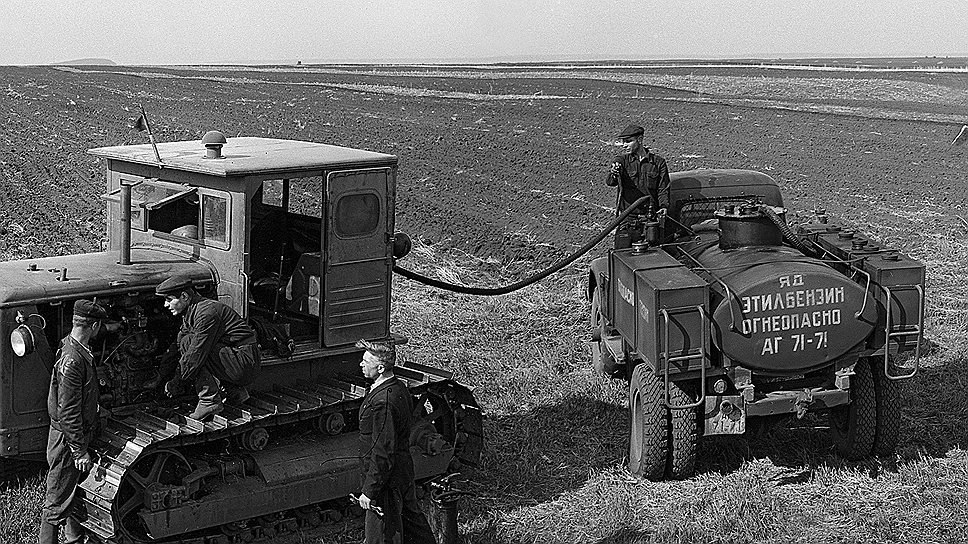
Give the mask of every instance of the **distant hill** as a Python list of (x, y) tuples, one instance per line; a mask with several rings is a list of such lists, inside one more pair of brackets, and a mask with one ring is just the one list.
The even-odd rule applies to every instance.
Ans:
[(52, 65), (91, 65), (114, 66), (117, 64), (109, 59), (97, 58), (84, 58), (80, 59), (77, 59), (52, 63)]

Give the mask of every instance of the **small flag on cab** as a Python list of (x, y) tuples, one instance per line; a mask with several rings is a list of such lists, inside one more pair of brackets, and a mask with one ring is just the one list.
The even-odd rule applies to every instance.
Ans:
[(158, 165), (163, 164), (153, 135), (150, 126), (146, 112), (143, 106), (139, 105), (141, 112), (140, 116), (136, 118), (131, 118), (130, 127), (140, 132), (147, 131)]
[(958, 134), (954, 139), (949, 146), (958, 145), (963, 145), (968, 139), (968, 125), (963, 125), (963, 126)]

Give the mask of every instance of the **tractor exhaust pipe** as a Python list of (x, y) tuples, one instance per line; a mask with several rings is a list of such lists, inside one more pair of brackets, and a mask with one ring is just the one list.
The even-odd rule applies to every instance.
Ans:
[(120, 253), (119, 264), (124, 265), (131, 265), (131, 186), (122, 181), (120, 185), (120, 204), (121, 212)]

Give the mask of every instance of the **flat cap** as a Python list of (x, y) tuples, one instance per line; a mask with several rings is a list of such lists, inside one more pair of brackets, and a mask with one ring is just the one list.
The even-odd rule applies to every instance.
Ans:
[(75, 316), (93, 319), (103, 319), (107, 318), (107, 314), (103, 307), (90, 300), (84, 299), (79, 299), (74, 304), (73, 309), (73, 313)]
[(183, 291), (193, 289), (193, 284), (192, 280), (189, 276), (181, 275), (175, 275), (165, 280), (156, 288), (155, 293), (160, 296), (165, 296), (172, 295), (177, 296)]
[(638, 125), (630, 124), (617, 136), (620, 138), (631, 138), (640, 136), (644, 134), (644, 128)]

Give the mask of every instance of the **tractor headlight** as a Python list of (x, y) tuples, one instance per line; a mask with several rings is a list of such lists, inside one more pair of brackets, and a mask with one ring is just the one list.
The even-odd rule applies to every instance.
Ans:
[(17, 356), (22, 357), (33, 353), (35, 348), (34, 335), (30, 328), (26, 325), (20, 325), (10, 333), (10, 343), (13, 351)]

